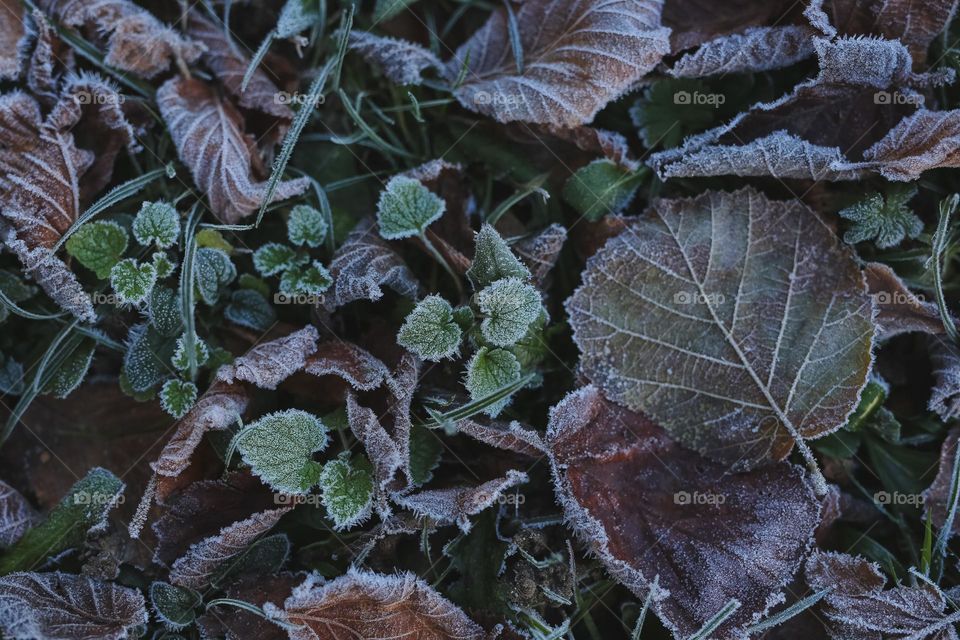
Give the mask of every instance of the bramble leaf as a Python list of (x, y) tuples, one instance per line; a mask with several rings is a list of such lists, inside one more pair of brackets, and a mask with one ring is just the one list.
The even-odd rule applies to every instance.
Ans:
[(258, 272), (265, 277), (275, 275), (296, 266), (304, 264), (310, 259), (304, 254), (298, 254), (293, 248), (277, 243), (267, 243), (256, 250), (253, 256), (254, 265)]
[(479, 290), (497, 280), (510, 277), (525, 279), (530, 278), (530, 272), (518, 259), (504, 240), (491, 225), (485, 223), (477, 234), (474, 258), (466, 274), (475, 288)]
[(127, 258), (115, 264), (110, 271), (110, 281), (120, 303), (127, 304), (138, 304), (146, 299), (151, 293), (156, 282), (157, 276), (154, 266), (150, 263), (138, 263), (134, 258)]
[(378, 203), (377, 217), (380, 236), (388, 240), (393, 240), (422, 235), (428, 226), (443, 215), (446, 205), (442, 199), (428, 189), (420, 181), (401, 175), (392, 178), (381, 193)]
[(170, 379), (165, 382), (160, 393), (160, 403), (162, 408), (173, 417), (178, 419), (184, 416), (192, 407), (195, 403), (198, 395), (197, 387), (192, 382), (184, 381), (177, 379)]
[(179, 215), (173, 206), (165, 202), (144, 202), (134, 219), (132, 227), (133, 233), (138, 243), (144, 246), (152, 244), (161, 249), (169, 248), (175, 244), (179, 236), (180, 230), (180, 220)]
[(288, 237), (291, 243), (298, 246), (306, 245), (313, 248), (321, 246), (327, 234), (328, 224), (323, 214), (316, 209), (307, 205), (298, 205), (291, 209), (287, 222)]
[(101, 279), (109, 278), (113, 267), (121, 260), (128, 245), (128, 236), (125, 230), (117, 223), (110, 221), (95, 221), (84, 224), (66, 242), (67, 252), (74, 257), (84, 266), (93, 271)]
[[(468, 363), (465, 384), (472, 400), (478, 400), (493, 393), (502, 387), (518, 381), (521, 376), (521, 369), (517, 358), (511, 353), (503, 349), (491, 349), (482, 346)], [(491, 417), (496, 417), (510, 402), (509, 396), (485, 408), (484, 412)]]
[(292, 409), (268, 414), (245, 428), (237, 438), (237, 447), (246, 463), (250, 465), (257, 476), (276, 490), (293, 494), (304, 494), (316, 484), (322, 469), (321, 465), (312, 459), (312, 454), (325, 448), (328, 442), (327, 429), (318, 418), (304, 411)]
[(853, 225), (844, 233), (844, 240), (851, 244), (872, 240), (878, 248), (890, 248), (898, 245), (906, 238), (914, 239), (923, 231), (923, 223), (908, 206), (908, 202), (917, 194), (916, 186), (892, 185), (887, 191), (885, 197), (875, 192), (863, 200), (838, 212), (841, 217), (853, 221)]
[(461, 327), (454, 321), (452, 305), (440, 296), (432, 295), (420, 301), (407, 317), (397, 334), (397, 342), (406, 349), (416, 354), (422, 359), (435, 362), (452, 356), (458, 351), (462, 336)]
[(498, 280), (481, 291), (477, 297), (479, 309), (485, 316), (481, 323), (481, 331), (484, 338), (492, 344), (501, 347), (514, 344), (526, 334), (530, 326), (539, 316), (542, 308), (539, 291), (534, 287), (515, 277)]
[(351, 464), (348, 453), (343, 455), (324, 464), (319, 479), (322, 501), (330, 518), (334, 521), (334, 529), (339, 530), (348, 529), (362, 522), (372, 513), (373, 481), (371, 473), (363, 466)]

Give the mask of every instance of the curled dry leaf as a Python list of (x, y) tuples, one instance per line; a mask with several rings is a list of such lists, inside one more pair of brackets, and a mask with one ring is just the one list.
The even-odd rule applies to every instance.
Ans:
[(14, 0), (1, 0), (0, 9), (4, 17), (0, 22), (0, 80), (16, 80), (22, 75), (24, 63), (27, 56), (26, 49), (29, 41), (23, 4)]
[(611, 574), (643, 599), (651, 590), (655, 612), (678, 637), (689, 637), (733, 598), (741, 604), (711, 638), (745, 638), (742, 627), (756, 621), (774, 604), (807, 553), (820, 518), (820, 506), (799, 468), (784, 464), (733, 475), (726, 466), (711, 462), (673, 442), (661, 429), (643, 416), (606, 401), (597, 388), (590, 386), (570, 394), (551, 410), (546, 441), (558, 495), (568, 521), (602, 560)]
[(339, 340), (331, 340), (318, 345), (315, 352), (306, 359), (304, 366), (306, 372), (316, 376), (335, 375), (346, 381), (356, 390), (367, 391), (373, 390), (385, 382), (391, 374), (384, 363), (364, 349), (352, 343)]
[(407, 480), (408, 486), (415, 484), (410, 467), (410, 441), (412, 428), (411, 409), (414, 394), (420, 379), (420, 360), (414, 355), (410, 353), (404, 353), (395, 371), (387, 379), (387, 384), (390, 395), (388, 411), (392, 419), (392, 426), (390, 434), (398, 449), (402, 460), (402, 471)]
[(741, 33), (732, 34), (705, 43), (696, 50), (681, 57), (668, 71), (671, 76), (691, 78), (725, 74), (764, 71), (788, 66), (814, 55), (813, 37), (814, 32), (810, 27), (799, 25), (784, 26), (751, 28)]
[(938, 310), (935, 304), (922, 300), (916, 296), (890, 267), (882, 263), (870, 262), (865, 265), (864, 270), (869, 293), (873, 297), (876, 308), (875, 320), (878, 338), (884, 339), (908, 332), (922, 332), (937, 335), (943, 333), (944, 329)]
[(872, 307), (862, 275), (850, 252), (816, 216), (799, 201), (773, 201), (748, 188), (732, 193), (708, 192), (691, 199), (660, 200), (634, 225), (617, 236), (587, 262), (582, 285), (566, 303), (584, 374), (612, 399), (649, 416), (681, 442), (709, 457), (745, 469), (786, 458), (799, 438), (811, 438), (838, 430), (857, 406), (871, 366), (873, 336)]
[(669, 50), (669, 29), (660, 26), (661, 3), (651, 0), (534, 0), (521, 3), (516, 13), (523, 56), (522, 71), (518, 72), (510, 41), (507, 11), (500, 6), (484, 25), (460, 48), (446, 66), (448, 77), (456, 78), (464, 66), (468, 66), (464, 81), (454, 93), (463, 106), (503, 122), (519, 121), (569, 127), (591, 122), (597, 112), (609, 102), (618, 98), (634, 83), (655, 67)]
[(379, 37), (366, 32), (355, 30), (349, 34), (348, 47), (360, 54), (367, 62), (375, 64), (381, 68), (388, 79), (395, 83), (403, 85), (419, 85), (423, 82), (422, 73), (428, 69), (443, 70), (443, 64), (431, 51), (410, 42), (388, 37)]
[(348, 422), (355, 437), (362, 443), (373, 466), (375, 484), (374, 489), (375, 505), (380, 516), (386, 519), (390, 514), (388, 497), (397, 473), (408, 464), (399, 446), (381, 424), (376, 414), (370, 409), (358, 404), (352, 393), (347, 395), (347, 410)]
[(921, 173), (929, 169), (960, 166), (960, 110), (932, 111), (922, 109), (902, 120), (888, 132), (886, 136), (864, 152), (863, 167), (876, 170), (888, 180), (907, 181), (919, 179)]
[(38, 515), (26, 499), (16, 490), (5, 482), (0, 481), (0, 548), (8, 547), (12, 545), (38, 521)]
[(945, 421), (960, 418), (960, 352), (955, 345), (948, 341), (940, 338), (932, 338), (929, 343), (929, 348), (935, 383), (928, 404), (928, 408), (936, 413)]
[(540, 436), (537, 432), (526, 428), (518, 422), (514, 421), (505, 426), (501, 424), (482, 424), (470, 419), (458, 421), (457, 426), (458, 431), (496, 448), (512, 451), (525, 455), (539, 458), (545, 450), (545, 446)]
[(143, 596), (136, 590), (82, 576), (55, 572), (51, 573), (15, 573), (0, 577), (0, 629), (7, 638), (69, 638), (73, 640), (122, 640), (133, 637), (134, 628), (147, 623), (148, 617)]
[(231, 364), (224, 365), (217, 371), (217, 380), (230, 384), (240, 381), (248, 382), (262, 389), (274, 390), (282, 382), (305, 366), (308, 358), (317, 351), (318, 331), (312, 326), (307, 326), (284, 337), (254, 346), (245, 354), (237, 359)]
[[(960, 430), (955, 428), (950, 431), (942, 444), (937, 475), (931, 485), (923, 492), (924, 506), (927, 514), (935, 525), (940, 529), (944, 526), (950, 499), (951, 484), (954, 472), (954, 459)], [(954, 519), (951, 530), (949, 535), (955, 535), (960, 532), (960, 519)], [(944, 420), (951, 419), (945, 416)]]
[(937, 640), (956, 640), (957, 634), (952, 625), (945, 621), (946, 599), (942, 591), (930, 581), (918, 581), (916, 586), (900, 586), (884, 590), (886, 580), (878, 565), (861, 558), (839, 553), (817, 552), (808, 559), (805, 569), (806, 579), (811, 588), (817, 591), (830, 587), (830, 592), (817, 604), (819, 614), (826, 618), (831, 636), (848, 640), (872, 640), (876, 638), (903, 638)]
[[(168, 81), (157, 91), (157, 103), (182, 162), (190, 168), (195, 182), (205, 193), (215, 216), (232, 225), (257, 210), (266, 196), (267, 183), (258, 181), (253, 177), (254, 163), (259, 164), (252, 140), (244, 134), (241, 114), (229, 103), (219, 98), (209, 86), (197, 79), (186, 79), (178, 77)], [(300, 178), (279, 182), (270, 202), (286, 199), (303, 193), (309, 185), (309, 179)]]
[(512, 248), (530, 270), (533, 279), (536, 284), (543, 286), (550, 272), (556, 264), (567, 237), (567, 230), (559, 224), (554, 223), (534, 235), (524, 239), (515, 244)]
[(483, 629), (471, 620), (457, 607), (412, 573), (408, 572), (390, 575), (380, 574), (351, 567), (347, 574), (328, 582), (315, 575), (308, 577), (283, 604), (283, 609), (268, 603), (264, 608), (267, 615), (288, 627), (290, 640), (346, 640), (356, 638), (417, 638), (423, 640), (482, 640), (485, 636)]

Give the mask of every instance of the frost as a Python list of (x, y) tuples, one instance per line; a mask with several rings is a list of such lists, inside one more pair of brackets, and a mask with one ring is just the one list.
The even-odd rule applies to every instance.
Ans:
[(322, 213), (316, 209), (307, 205), (297, 205), (291, 209), (287, 222), (288, 240), (295, 245), (300, 246), (306, 245), (313, 248), (319, 247), (326, 237), (328, 230), (328, 224)]
[(221, 250), (207, 247), (202, 247), (197, 250), (195, 258), (194, 271), (194, 279), (201, 298), (207, 305), (214, 305), (218, 300), (222, 289), (233, 281), (236, 277), (237, 272), (235, 267), (227, 254)]
[(338, 375), (356, 389), (364, 391), (370, 391), (381, 385), (390, 375), (389, 370), (381, 361), (365, 350), (354, 344), (340, 340), (324, 342), (318, 346), (315, 353), (308, 358), (303, 369), (314, 376)]
[(101, 279), (106, 279), (110, 277), (111, 270), (121, 259), (128, 246), (128, 236), (126, 231), (117, 223), (110, 221), (95, 221), (82, 225), (68, 240), (66, 244), (67, 252), (83, 265), (92, 271)]
[(960, 110), (942, 111), (931, 111), (922, 109), (900, 121), (880, 140), (864, 152), (864, 166), (877, 169), (888, 180), (908, 181), (918, 179), (922, 172), (935, 168), (960, 166), (960, 154), (956, 153), (960, 141)]
[(476, 290), (480, 289), (500, 279), (511, 277), (526, 279), (530, 277), (530, 272), (517, 258), (503, 239), (491, 225), (485, 223), (477, 234), (474, 258), (466, 274)]
[[(189, 360), (186, 348), (186, 342), (187, 334), (183, 333), (177, 340), (173, 356), (171, 358), (171, 363), (177, 370), (186, 371), (189, 367)], [(193, 340), (195, 355), (195, 361), (198, 366), (203, 366), (208, 360), (210, 355), (209, 350), (205, 342), (195, 335)]]
[(15, 573), (0, 577), (0, 629), (7, 638), (69, 638), (73, 640), (123, 640), (136, 637), (135, 629), (147, 623), (148, 617), (143, 596), (137, 590), (80, 576), (57, 572), (47, 573)]
[(877, 327), (878, 339), (884, 339), (907, 332), (916, 331), (932, 334), (942, 334), (944, 329), (937, 307), (933, 302), (924, 301), (916, 296), (890, 267), (882, 263), (870, 262), (863, 267), (869, 293), (873, 298), (876, 309), (874, 320)]
[(131, 327), (128, 338), (127, 350), (124, 356), (123, 370), (129, 381), (134, 392), (146, 392), (171, 374), (169, 363), (175, 349), (175, 341), (157, 332), (153, 327), (146, 324), (142, 324)]
[(152, 244), (161, 249), (166, 249), (174, 245), (179, 237), (180, 231), (180, 220), (179, 215), (173, 206), (165, 202), (144, 202), (134, 219), (132, 227), (133, 233), (138, 243), (144, 246)]
[(321, 470), (321, 465), (312, 459), (312, 454), (323, 450), (328, 444), (327, 428), (318, 418), (304, 411), (292, 409), (269, 414), (245, 427), (235, 441), (245, 463), (250, 465), (256, 475), (277, 491), (293, 494), (305, 494), (316, 484)]
[(381, 517), (389, 516), (389, 507), (387, 503), (387, 496), (398, 471), (403, 468), (405, 463), (403, 455), (399, 447), (382, 426), (376, 414), (371, 410), (358, 404), (352, 393), (347, 395), (347, 414), (350, 428), (355, 437), (362, 443), (373, 466), (375, 505)]
[(308, 295), (317, 296), (325, 292), (333, 283), (330, 273), (323, 264), (318, 261), (314, 261), (308, 266), (295, 266), (286, 270), (281, 278), (280, 285), (280, 290), (284, 293), (292, 295)]
[(111, 285), (119, 301), (124, 304), (139, 304), (149, 297), (156, 282), (157, 275), (152, 263), (138, 263), (134, 258), (128, 258), (115, 263), (110, 272), (110, 279)]
[(447, 77), (456, 78), (464, 66), (468, 67), (463, 84), (454, 92), (463, 106), (503, 122), (520, 121), (568, 127), (589, 123), (601, 108), (624, 93), (636, 82), (654, 68), (669, 51), (669, 30), (660, 25), (662, 3), (649, 0), (617, 0), (609, 3), (591, 0), (534, 1), (521, 4), (516, 15), (524, 61), (522, 71), (518, 71), (510, 42), (507, 11), (502, 7), (495, 10), (484, 26), (459, 48), (446, 67)]
[(477, 302), (480, 310), (485, 316), (481, 323), (482, 336), (493, 345), (502, 347), (514, 344), (526, 334), (530, 326), (540, 315), (542, 307), (538, 290), (534, 287), (515, 277), (498, 280), (479, 292)]
[(393, 82), (402, 85), (419, 85), (423, 82), (422, 73), (428, 69), (443, 70), (443, 63), (429, 50), (414, 43), (394, 38), (374, 36), (368, 32), (354, 30), (350, 32), (348, 43), (350, 49), (357, 52), (368, 62), (380, 66), (387, 78)]
[(562, 194), (565, 201), (587, 220), (595, 221), (607, 214), (620, 214), (632, 200), (637, 188), (644, 178), (645, 174), (625, 170), (609, 160), (599, 159), (579, 169), (565, 182)]
[(155, 582), (150, 585), (149, 595), (152, 606), (157, 616), (166, 628), (173, 630), (181, 629), (194, 622), (196, 617), (195, 609), (202, 604), (202, 596), (191, 589), (179, 587), (162, 582)]
[(242, 289), (232, 292), (229, 303), (224, 310), (224, 317), (232, 323), (258, 331), (266, 331), (277, 321), (276, 313), (268, 300), (259, 292), (248, 289)]
[(152, 263), (157, 274), (158, 281), (164, 279), (172, 275), (177, 268), (177, 264), (169, 259), (166, 253), (159, 251), (152, 255)]
[(319, 15), (315, 6), (311, 3), (300, 0), (287, 0), (282, 8), (276, 24), (277, 37), (285, 39), (291, 38), (314, 25), (319, 20)]
[(788, 25), (752, 28), (740, 33), (731, 34), (705, 43), (696, 50), (681, 57), (667, 72), (674, 77), (697, 77), (769, 70), (789, 66), (815, 54), (812, 39), (814, 33), (810, 27)]
[(160, 403), (163, 410), (173, 417), (178, 419), (183, 417), (196, 402), (198, 391), (196, 386), (191, 382), (182, 381), (177, 379), (170, 379), (165, 382), (160, 393)]
[(71, 338), (75, 347), (55, 371), (49, 381), (42, 389), (44, 393), (49, 393), (58, 398), (63, 399), (70, 395), (85, 379), (91, 365), (96, 347), (96, 343), (92, 340), (85, 340), (78, 338)]
[(0, 549), (8, 547), (18, 541), (38, 520), (38, 514), (24, 497), (12, 487), (0, 480)]
[(24, 13), (23, 5), (14, 3), (9, 6), (5, 5), (5, 10), (10, 13), (0, 25), (0, 79), (7, 80), (17, 80), (22, 74), (24, 63), (27, 56), (27, 47), (29, 40)]
[(428, 517), (441, 523), (454, 523), (465, 533), (470, 532), (471, 526), (469, 518), (498, 503), (507, 490), (529, 481), (527, 474), (510, 469), (504, 477), (486, 482), (476, 487), (468, 487), (422, 491), (411, 495), (394, 497), (394, 502), (399, 506), (411, 510), (420, 517)]
[(277, 243), (271, 242), (260, 247), (253, 253), (253, 263), (258, 272), (264, 276), (274, 276), (295, 266), (304, 264), (310, 259), (304, 254), (298, 254), (293, 248)]
[(485, 425), (469, 419), (459, 421), (456, 425), (458, 432), (463, 433), (493, 447), (539, 458), (545, 450), (545, 446), (539, 434), (535, 431), (525, 428), (519, 423), (515, 421), (506, 426), (500, 425)]
[(397, 342), (406, 349), (415, 353), (422, 359), (436, 362), (446, 358), (452, 358), (458, 351), (462, 336), (461, 328), (454, 320), (452, 307), (445, 299), (435, 294), (422, 299), (405, 320), (397, 335)]
[(21, 395), (25, 388), (24, 366), (16, 360), (11, 356), (5, 356), (0, 352), (0, 394), (15, 396)]
[(890, 248), (898, 245), (906, 238), (914, 239), (923, 231), (923, 223), (908, 206), (908, 202), (917, 194), (917, 187), (906, 187), (894, 185), (887, 192), (886, 197), (876, 193), (869, 195), (866, 199), (840, 211), (839, 216), (854, 222), (844, 235), (844, 240), (851, 244), (872, 240), (878, 248)]
[(366, 469), (354, 466), (350, 461), (348, 454), (325, 463), (319, 477), (322, 500), (329, 516), (334, 522), (334, 528), (339, 531), (351, 528), (367, 519), (372, 512), (373, 479)]
[(181, 313), (180, 301), (176, 292), (172, 288), (161, 286), (155, 286), (151, 294), (150, 302), (148, 306), (148, 316), (150, 324), (159, 334), (167, 337), (179, 334), (182, 330), (183, 325)]
[(318, 333), (314, 327), (308, 326), (284, 337), (255, 346), (244, 355), (236, 359), (233, 364), (222, 366), (217, 373), (218, 380), (230, 383), (239, 380), (249, 382), (260, 388), (273, 390), (284, 380), (305, 366), (307, 358), (315, 352), (318, 338)]
[[(521, 376), (521, 368), (517, 359), (511, 352), (501, 349), (490, 349), (486, 347), (481, 347), (468, 362), (465, 385), (473, 401), (479, 400), (495, 392), (505, 386), (518, 381)], [(498, 401), (484, 409), (484, 413), (491, 417), (495, 417), (511, 402), (509, 397)]]
[(404, 176), (394, 176), (386, 185), (379, 198), (377, 216), (380, 236), (388, 240), (393, 240), (422, 235), (430, 224), (440, 218), (445, 210), (445, 202), (417, 180)]
[(786, 457), (796, 443), (811, 466), (811, 455), (801, 441), (839, 429), (857, 405), (870, 368), (873, 338), (872, 305), (859, 269), (850, 252), (815, 215), (799, 201), (772, 201), (751, 189), (731, 193), (707, 192), (691, 199), (663, 200), (588, 260), (581, 287), (565, 303), (580, 351), (582, 372), (610, 398), (650, 417), (684, 444), (709, 457), (746, 469)]
[[(923, 493), (924, 505), (926, 515), (938, 529), (942, 529), (946, 522), (951, 495), (951, 486), (955, 470), (954, 463), (958, 438), (960, 431), (953, 427), (948, 433), (941, 447), (938, 470), (935, 479)], [(960, 532), (960, 520), (955, 518), (948, 535), (953, 536)], [(952, 415), (947, 415), (942, 419), (947, 420), (952, 419)], [(957, 407), (951, 407), (952, 411), (957, 411)]]
[(952, 343), (939, 339), (931, 340), (931, 363), (935, 381), (928, 404), (928, 408), (936, 413), (945, 421), (957, 419), (960, 415), (960, 352)]

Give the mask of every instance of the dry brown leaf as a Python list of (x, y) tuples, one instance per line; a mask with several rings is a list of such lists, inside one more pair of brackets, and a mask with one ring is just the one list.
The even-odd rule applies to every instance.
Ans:
[(274, 390), (283, 381), (304, 368), (308, 358), (316, 352), (319, 336), (315, 327), (309, 325), (284, 337), (254, 346), (244, 355), (236, 359), (233, 363), (221, 366), (217, 373), (217, 380), (230, 384), (240, 381), (248, 382), (262, 389)]
[(28, 34), (26, 26), (23, 4), (17, 0), (0, 0), (0, 54), (0, 80), (16, 80), (22, 75), (26, 54), (26, 46), (28, 42)]
[(795, 25), (750, 28), (743, 32), (724, 36), (702, 44), (698, 49), (681, 57), (668, 71), (671, 76), (691, 78), (736, 73), (765, 71), (789, 66), (813, 55), (814, 49), (812, 37), (815, 33), (809, 26)]
[(38, 514), (24, 497), (7, 483), (0, 481), (0, 549), (11, 546), (32, 526), (38, 522)]
[(554, 223), (534, 235), (524, 239), (512, 246), (513, 250), (530, 270), (534, 282), (539, 286), (543, 287), (551, 270), (555, 266), (568, 235), (566, 229), (561, 225)]
[(907, 181), (919, 179), (921, 173), (930, 169), (960, 167), (960, 110), (932, 111), (922, 109), (898, 122), (883, 138), (864, 152), (863, 167), (876, 170), (888, 180)]
[(864, 269), (868, 290), (874, 301), (876, 309), (874, 320), (878, 330), (878, 337), (884, 339), (908, 332), (921, 332), (938, 335), (945, 331), (936, 305), (917, 297), (890, 267), (882, 263), (870, 262), (865, 265)]
[[(954, 460), (960, 429), (954, 428), (948, 434), (941, 447), (938, 472), (933, 482), (923, 493), (925, 511), (937, 528), (943, 528), (946, 519), (950, 498), (951, 484), (954, 471)], [(944, 420), (950, 420), (960, 414), (960, 406), (957, 401), (957, 396), (953, 395), (949, 411), (939, 412)], [(960, 534), (960, 518), (953, 520), (950, 535)], [(953, 369), (954, 383), (960, 382), (960, 373), (957, 369)], [(953, 366), (960, 366), (960, 358), (953, 352)], [(935, 410), (933, 397), (930, 409)], [(960, 389), (954, 387), (954, 393), (960, 393)], [(943, 401), (939, 403), (943, 408)], [(938, 392), (934, 391), (934, 397)]]
[(391, 514), (388, 501), (397, 473), (404, 468), (408, 460), (404, 458), (399, 446), (381, 424), (376, 413), (369, 409), (358, 404), (351, 392), (347, 397), (347, 413), (349, 425), (354, 436), (362, 443), (373, 466), (375, 484), (374, 489), (375, 506), (379, 515), (385, 519)]
[[(287, 640), (288, 636), (284, 629), (263, 617), (247, 611), (221, 605), (213, 607), (196, 621), (203, 638), (223, 638), (227, 640)], [(302, 583), (304, 576), (290, 572), (283, 572), (277, 575), (246, 575), (241, 580), (226, 587), (226, 597), (250, 603), (262, 608), (266, 603), (279, 604), (289, 597), (294, 587)]]
[(721, 36), (737, 33), (747, 28), (778, 24), (791, 24), (791, 11), (798, 11), (797, 3), (792, 0), (730, 0), (720, 3), (709, 0), (665, 0), (663, 11), (663, 24), (671, 29), (671, 52), (675, 53), (692, 48)]
[[(195, 182), (206, 195), (214, 214), (224, 222), (232, 224), (249, 215), (260, 207), (266, 195), (267, 183), (257, 181), (253, 176), (254, 151), (252, 140), (244, 134), (241, 114), (229, 103), (221, 99), (203, 81), (177, 77), (166, 82), (157, 92), (157, 103), (175, 144), (181, 161), (190, 168)], [(306, 177), (279, 182), (270, 202), (283, 200), (303, 193), (310, 184)]]
[(339, 340), (331, 340), (318, 345), (315, 353), (307, 358), (304, 367), (306, 372), (316, 376), (335, 375), (346, 381), (356, 390), (370, 391), (384, 383), (391, 374), (384, 363), (364, 349), (352, 343)]
[(501, 424), (482, 424), (470, 419), (460, 420), (456, 425), (458, 431), (496, 448), (512, 451), (525, 455), (539, 458), (545, 450), (545, 446), (539, 434), (514, 421), (505, 426)]

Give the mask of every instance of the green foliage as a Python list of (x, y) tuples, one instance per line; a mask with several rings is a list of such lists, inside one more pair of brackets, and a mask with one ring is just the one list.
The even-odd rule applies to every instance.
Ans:
[(242, 273), (237, 280), (237, 285), (242, 289), (252, 290), (260, 294), (263, 298), (269, 298), (271, 291), (270, 285), (263, 279), (248, 273)]
[(232, 293), (229, 303), (224, 310), (224, 317), (231, 322), (257, 331), (265, 331), (276, 322), (277, 316), (271, 304), (260, 292), (250, 289), (240, 289)]
[(96, 343), (89, 339), (77, 339), (70, 342), (75, 342), (75, 347), (63, 363), (54, 370), (52, 376), (43, 389), (43, 393), (48, 393), (58, 398), (65, 398), (77, 388), (85, 379), (93, 359)]
[(281, 277), (280, 286), (281, 292), (291, 295), (320, 295), (332, 285), (333, 281), (329, 271), (318, 261), (314, 261), (311, 265), (305, 267), (295, 266), (286, 270)]
[(170, 363), (177, 341), (160, 333), (150, 325), (140, 324), (131, 328), (128, 339), (128, 346), (124, 357), (123, 370), (133, 391), (139, 393), (148, 391), (173, 373)]
[(138, 304), (146, 299), (151, 293), (157, 279), (157, 273), (152, 263), (138, 263), (134, 258), (127, 258), (115, 264), (110, 272), (110, 282), (120, 304)]
[(304, 494), (317, 483), (322, 467), (312, 459), (312, 454), (324, 449), (328, 444), (327, 428), (316, 416), (301, 410), (290, 409), (266, 415), (244, 429), (237, 437), (236, 443), (245, 463), (250, 465), (254, 473), (275, 490), (293, 494)]
[(454, 321), (452, 306), (440, 296), (432, 295), (422, 299), (408, 316), (398, 332), (397, 342), (406, 349), (416, 354), (422, 359), (435, 362), (453, 356), (458, 351), (462, 336), (461, 327)]
[(158, 281), (164, 279), (172, 275), (175, 271), (177, 266), (175, 262), (171, 261), (165, 252), (155, 252), (152, 257), (152, 263), (156, 272)]
[(173, 630), (180, 629), (194, 622), (196, 615), (196, 610), (203, 602), (202, 596), (192, 589), (173, 585), (163, 582), (155, 582), (150, 585), (149, 594), (151, 603), (155, 612), (166, 628)]
[(923, 230), (923, 223), (907, 204), (917, 194), (917, 188), (912, 185), (891, 185), (886, 191), (886, 198), (875, 192), (863, 200), (840, 211), (838, 215), (853, 222), (844, 235), (844, 240), (851, 244), (872, 240), (878, 248), (889, 248), (897, 246), (906, 238), (915, 239)]
[(710, 96), (718, 95), (700, 80), (666, 78), (655, 81), (648, 87), (630, 110), (630, 114), (644, 144), (648, 149), (660, 146), (667, 148), (675, 147), (688, 135), (704, 130), (716, 122), (718, 113), (716, 101), (696, 101), (693, 97), (697, 95)]
[(380, 235), (385, 239), (392, 240), (422, 235), (430, 224), (440, 218), (445, 210), (445, 202), (417, 180), (403, 176), (395, 176), (387, 184), (381, 194), (378, 202), (377, 217)]
[(66, 245), (67, 252), (81, 264), (92, 271), (101, 279), (110, 278), (112, 268), (120, 261), (128, 246), (128, 234), (118, 223), (111, 221), (94, 221), (83, 225), (67, 240)]
[(197, 232), (195, 236), (197, 246), (201, 248), (206, 247), (218, 249), (229, 255), (233, 255), (234, 247), (226, 240), (221, 232), (215, 229), (205, 228)]
[(296, 205), (291, 211), (287, 223), (288, 238), (292, 244), (299, 246), (306, 245), (313, 248), (321, 246), (327, 234), (327, 221), (322, 213), (316, 209), (307, 205)]
[(484, 317), (481, 323), (481, 331), (484, 339), (496, 346), (509, 346), (520, 340), (527, 332), (529, 327), (540, 315), (542, 307), (538, 290), (534, 287), (515, 277), (511, 277), (496, 281), (481, 291), (477, 297), (479, 308)]
[(257, 249), (253, 256), (254, 266), (260, 274), (266, 277), (276, 275), (297, 266), (305, 264), (310, 259), (304, 254), (300, 254), (291, 247), (278, 243), (272, 242), (264, 245)]
[[(189, 361), (186, 344), (187, 344), (186, 334), (182, 334), (177, 340), (175, 349), (170, 363), (179, 371), (186, 371), (189, 367)], [(197, 366), (203, 366), (207, 361), (209, 357), (209, 349), (204, 341), (195, 336), (193, 342), (195, 354), (195, 362)]]
[[(521, 369), (518, 359), (510, 352), (503, 349), (491, 349), (487, 347), (481, 347), (469, 362), (467, 368), (465, 384), (472, 400), (476, 401), (493, 393), (503, 387), (519, 380), (521, 376)], [(510, 403), (510, 398), (506, 398), (487, 407), (483, 412), (491, 417), (495, 417)]]
[(373, 479), (369, 469), (369, 462), (360, 458), (351, 464), (348, 453), (344, 452), (337, 458), (325, 463), (319, 477), (322, 501), (329, 516), (333, 521), (335, 530), (349, 529), (367, 518), (371, 512), (373, 492)]
[(16, 396), (22, 394), (25, 386), (23, 366), (11, 356), (0, 353), (0, 394)]
[(500, 279), (511, 277), (527, 279), (531, 276), (530, 272), (513, 253), (503, 239), (491, 225), (484, 224), (481, 228), (476, 237), (475, 255), (466, 275), (476, 289), (480, 289)]
[(218, 301), (221, 291), (236, 278), (236, 269), (226, 253), (218, 249), (206, 247), (197, 249), (194, 275), (196, 286), (202, 300), (210, 306)]
[(152, 244), (161, 249), (168, 249), (176, 243), (180, 233), (180, 217), (174, 206), (165, 202), (144, 202), (133, 222), (132, 229), (135, 238), (140, 245), (147, 246)]
[(179, 419), (185, 415), (195, 403), (198, 395), (197, 387), (192, 382), (184, 381), (177, 379), (169, 379), (164, 384), (160, 393), (160, 402), (162, 409), (175, 418)]
[(433, 475), (433, 471), (439, 463), (443, 450), (443, 445), (436, 433), (421, 425), (414, 425), (411, 430), (410, 437), (410, 461), (411, 481), (416, 485), (421, 485), (429, 481)]
[(151, 293), (148, 309), (148, 316), (151, 326), (160, 334), (164, 336), (176, 336), (182, 332), (183, 325), (180, 306), (180, 301), (176, 291), (168, 287), (156, 286)]
[(647, 171), (632, 171), (605, 159), (599, 159), (577, 170), (566, 182), (562, 192), (563, 199), (588, 221), (597, 221), (605, 215), (621, 213), (631, 201)]

